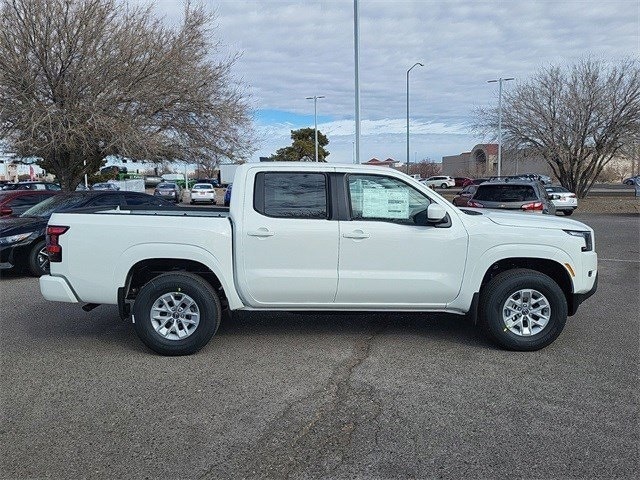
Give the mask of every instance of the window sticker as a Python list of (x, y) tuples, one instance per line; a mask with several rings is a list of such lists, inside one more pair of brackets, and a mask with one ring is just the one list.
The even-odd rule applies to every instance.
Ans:
[(363, 209), (362, 214), (363, 218), (376, 218), (405, 219), (409, 218), (409, 189), (390, 189), (363, 187)]

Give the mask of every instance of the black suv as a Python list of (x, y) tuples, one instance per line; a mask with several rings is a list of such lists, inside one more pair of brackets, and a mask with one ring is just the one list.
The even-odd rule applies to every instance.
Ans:
[(512, 210), (555, 215), (556, 211), (555, 207), (551, 201), (553, 198), (548, 195), (542, 183), (538, 181), (504, 179), (485, 182), (478, 186), (476, 191), (467, 203), (468, 207)]

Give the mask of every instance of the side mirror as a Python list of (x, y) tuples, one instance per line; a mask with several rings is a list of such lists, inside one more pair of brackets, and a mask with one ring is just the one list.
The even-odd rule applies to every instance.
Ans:
[(4, 208), (0, 209), (0, 216), (9, 216), (13, 214), (13, 212), (11, 208), (9, 207), (2, 207)]
[(440, 222), (444, 219), (447, 214), (446, 209), (439, 204), (435, 203), (431, 203), (427, 209), (427, 219), (429, 223), (436, 223)]
[(431, 203), (426, 209), (419, 212), (414, 215), (413, 220), (415, 224), (425, 226), (429, 225), (442, 226), (449, 226), (451, 222), (447, 221), (448, 216), (445, 208), (436, 203)]

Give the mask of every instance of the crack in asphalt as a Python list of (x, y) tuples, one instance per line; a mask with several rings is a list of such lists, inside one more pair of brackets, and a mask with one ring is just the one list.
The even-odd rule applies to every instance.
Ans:
[[(373, 340), (383, 329), (382, 325), (366, 336), (356, 340), (350, 356), (335, 367), (325, 387), (289, 404), (277, 418), (270, 422), (264, 433), (252, 448), (246, 464), (240, 465), (233, 475), (242, 478), (265, 478), (318, 477), (337, 471), (349, 456), (344, 451), (351, 443), (354, 432), (362, 425), (377, 421), (382, 409), (373, 386), (361, 382), (355, 383), (351, 378), (355, 369), (369, 357)], [(199, 478), (208, 479), (216, 478), (216, 470), (213, 465)]]

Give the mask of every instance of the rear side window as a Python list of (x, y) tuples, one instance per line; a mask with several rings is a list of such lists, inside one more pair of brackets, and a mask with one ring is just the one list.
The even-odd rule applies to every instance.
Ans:
[(297, 172), (285, 173), (266, 172), (257, 174), (254, 192), (254, 209), (265, 216), (281, 218), (318, 219), (328, 219), (327, 183), (326, 176), (321, 173), (301, 173)]
[(521, 202), (538, 200), (538, 197), (534, 188), (530, 185), (517, 185), (501, 184), (499, 185), (480, 185), (476, 193), (473, 198), (475, 200), (479, 200), (499, 202)]

